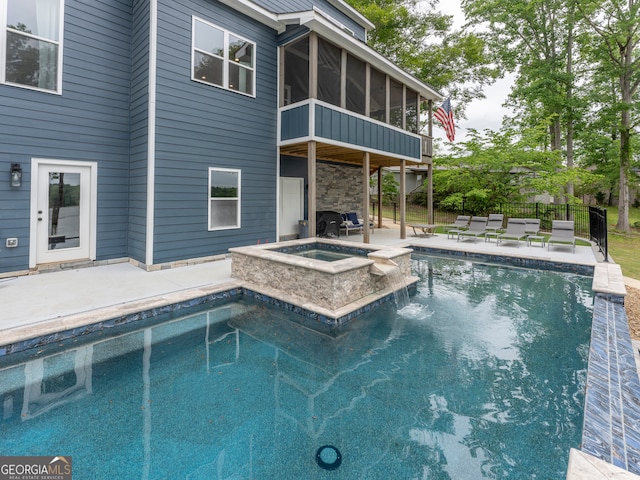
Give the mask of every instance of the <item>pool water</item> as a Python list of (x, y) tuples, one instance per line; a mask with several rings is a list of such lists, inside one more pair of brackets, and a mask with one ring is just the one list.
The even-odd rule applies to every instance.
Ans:
[(325, 250), (321, 249), (310, 249), (308, 250), (303, 250), (298, 253), (295, 253), (295, 255), (316, 260), (331, 262), (345, 259), (354, 257), (353, 255), (336, 251)]
[[(592, 308), (591, 279), (575, 275), (488, 265), (450, 258), (414, 256), (413, 271), (421, 280), (410, 304), (399, 312), (390, 303), (330, 334), (317, 332), (299, 323), (299, 317), (245, 299), (108, 339), (88, 339), (72, 348), (38, 357), (0, 369), (0, 400), (3, 406), (0, 441), (2, 455), (72, 455), (75, 478), (303, 479), (564, 479), (570, 447), (579, 447)], [(340, 465), (334, 470), (321, 469), (316, 460), (330, 466), (340, 457)]]

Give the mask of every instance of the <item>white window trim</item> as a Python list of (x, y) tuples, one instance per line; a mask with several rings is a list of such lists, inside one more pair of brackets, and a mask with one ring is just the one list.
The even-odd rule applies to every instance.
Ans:
[[(234, 169), (214, 167), (209, 167), (208, 172), (208, 187), (207, 191), (208, 213), (207, 219), (208, 227), (208, 231), (230, 230), (241, 228), (241, 187), (242, 183), (241, 178), (241, 169)], [(218, 172), (230, 172), (238, 174), (238, 194), (235, 198), (238, 206), (237, 211), (236, 225), (223, 226), (217, 227), (212, 227), (210, 222), (211, 218), (212, 203), (215, 199), (211, 197), (211, 179), (213, 171)], [(224, 200), (229, 200), (234, 199), (234, 197), (225, 197)]]
[(60, 5), (59, 24), (59, 40), (56, 42), (52, 40), (30, 35), (30, 38), (38, 39), (52, 43), (58, 44), (56, 91), (53, 90), (16, 83), (6, 81), (6, 47), (7, 29), (7, 20), (8, 0), (0, 0), (0, 84), (2, 84), (46, 93), (62, 95), (62, 80), (64, 40), (64, 14), (65, 0), (58, 0)]
[[(215, 24), (198, 17), (192, 15), (192, 34), (191, 57), (191, 80), (205, 85), (223, 89), (233, 93), (255, 98), (257, 89), (256, 80), (257, 47), (256, 43), (234, 32), (230, 31)], [(222, 57), (223, 63), (223, 86), (201, 80), (194, 76), (195, 56), (196, 51), (195, 42), (195, 30), (196, 22), (200, 22), (207, 25), (222, 31), (224, 35), (224, 57)], [(229, 88), (229, 67), (230, 61), (228, 57), (229, 47), (229, 36), (230, 34), (253, 45), (253, 66), (250, 68), (243, 66), (239, 67), (246, 70), (250, 70), (252, 74), (252, 82), (253, 88), (252, 94)], [(212, 56), (210, 52), (197, 51), (201, 53)], [(217, 58), (221, 58), (216, 55), (212, 55)]]

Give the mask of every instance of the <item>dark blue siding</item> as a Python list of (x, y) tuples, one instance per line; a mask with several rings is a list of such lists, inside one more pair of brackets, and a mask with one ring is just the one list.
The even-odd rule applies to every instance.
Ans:
[[(258, 239), (275, 241), (277, 168), (276, 127), (277, 51), (276, 32), (218, 3), (204, 0), (164, 0), (159, 7), (159, 30), (158, 51), (155, 219), (154, 263), (226, 253), (231, 246), (257, 243)], [(211, 22), (256, 43), (256, 98), (250, 97), (197, 82), (191, 81), (191, 29), (192, 15)], [(208, 231), (208, 167), (235, 168), (242, 170), (241, 229)]]
[[(314, 135), (323, 138), (356, 146), (420, 160), (421, 156), (421, 145), (420, 138), (410, 134), (366, 119), (360, 116), (351, 115), (345, 111), (333, 109), (323, 105), (315, 105), (314, 116), (315, 128)], [(309, 104), (299, 106), (281, 111), (281, 130), (280, 134), (281, 142), (309, 136)]]
[[(129, 105), (131, 14), (131, 0), (105, 0), (86, 2), (67, 0), (65, 10), (62, 95), (49, 94), (0, 84), (0, 111), (6, 114), (0, 116), (0, 168), (7, 173), (4, 181), (0, 181), (0, 239), (18, 237), (19, 248), (0, 250), (0, 272), (20, 271), (28, 268), (31, 173), (30, 164), (33, 157), (43, 158), (98, 162), (98, 232), (97, 251), (98, 259), (127, 256), (126, 246), (129, 157)], [(23, 186), (19, 189), (9, 189), (8, 172), (10, 162), (19, 162), (23, 169)]]
[(309, 107), (308, 103), (300, 106), (281, 111), (281, 140), (283, 141), (307, 136), (310, 134), (309, 129)]
[[(351, 115), (344, 111), (333, 109), (323, 105), (315, 105), (314, 117), (315, 125), (315, 136), (364, 148), (371, 149), (420, 160), (421, 156), (421, 145), (420, 138), (408, 133), (373, 122), (359, 116)], [(281, 111), (281, 140), (285, 141), (307, 136), (309, 128), (308, 123), (308, 104), (295, 108)]]
[(288, 26), (285, 31), (279, 35), (278, 40), (278, 45), (280, 46), (293, 41), (295, 39), (303, 36), (309, 33), (309, 29), (306, 27), (297, 25), (295, 26)]

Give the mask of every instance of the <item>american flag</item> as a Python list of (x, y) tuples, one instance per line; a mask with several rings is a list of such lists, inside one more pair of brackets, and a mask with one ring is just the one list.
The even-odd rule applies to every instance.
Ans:
[(434, 115), (436, 119), (440, 121), (444, 128), (446, 133), (448, 140), (452, 142), (455, 138), (455, 128), (454, 123), (453, 112), (451, 106), (450, 98), (447, 98), (442, 105), (436, 111)]

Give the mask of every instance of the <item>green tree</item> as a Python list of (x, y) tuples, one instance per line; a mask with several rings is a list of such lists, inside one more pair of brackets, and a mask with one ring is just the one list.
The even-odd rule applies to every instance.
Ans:
[[(515, 84), (509, 96), (509, 103), (519, 114), (510, 122), (522, 128), (529, 128), (546, 122), (549, 134), (541, 139), (546, 147), (559, 151), (565, 149), (566, 168), (572, 168), (574, 163), (574, 123), (578, 115), (576, 111), (578, 105), (574, 96), (574, 44), (576, 25), (576, 9), (575, 0), (463, 0), (462, 5), (471, 24), (489, 26), (483, 29), (483, 34), (497, 62), (508, 71), (516, 72)], [(566, 187), (569, 196), (573, 195), (573, 186), (570, 182)]]
[[(459, 208), (463, 199), (467, 210), (473, 213), (481, 213), (492, 209), (500, 203), (526, 201), (529, 197), (540, 194), (563, 195), (566, 183), (572, 183), (580, 190), (601, 181), (601, 177), (580, 168), (562, 169), (562, 151), (539, 148), (540, 139), (548, 133), (546, 125), (543, 121), (538, 127), (522, 130), (505, 127), (500, 132), (486, 131), (482, 134), (476, 131), (470, 131), (470, 140), (456, 144), (456, 151), (448, 157), (436, 159), (436, 165), (440, 167), (433, 173), (437, 199), (441, 205), (455, 210)], [(579, 199), (573, 196), (568, 196), (568, 201), (578, 203)]]
[(394, 198), (398, 195), (399, 191), (399, 183), (395, 179), (394, 173), (386, 173), (382, 178), (381, 186), (382, 194), (385, 199), (390, 200)]
[(613, 144), (617, 144), (619, 168), (618, 183), (618, 208), (619, 216), (616, 228), (630, 233), (629, 214), (629, 178), (631, 171), (634, 147), (637, 151), (637, 131), (640, 124), (640, 102), (638, 98), (638, 88), (640, 84), (640, 0), (577, 0), (579, 10), (584, 21), (588, 27), (582, 35), (583, 51), (593, 64), (592, 72), (594, 81), (590, 86), (593, 92), (606, 92), (605, 98), (610, 102), (604, 105), (593, 95), (595, 106), (600, 112), (603, 119), (611, 121), (609, 130)]

